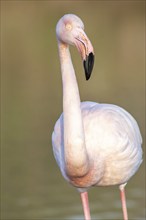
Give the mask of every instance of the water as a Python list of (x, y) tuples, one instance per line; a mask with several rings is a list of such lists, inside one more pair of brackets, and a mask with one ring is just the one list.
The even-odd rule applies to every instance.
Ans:
[[(2, 78), (2, 139), (1, 156), (2, 164), (1, 168), (2, 186), (1, 194), (2, 200), (1, 217), (6, 220), (15, 219), (66, 219), (74, 220), (83, 219), (83, 213), (78, 191), (63, 180), (53, 156), (51, 142), (51, 135), (54, 124), (62, 111), (62, 94), (61, 79), (55, 31), (55, 27), (56, 23), (61, 16), (66, 13), (71, 12), (78, 14), (84, 21), (87, 32), (94, 46), (95, 52), (95, 66), (93, 74), (90, 81), (86, 83), (80, 58), (75, 50), (71, 49), (73, 61), (77, 72), (77, 77), (82, 100), (88, 100), (118, 104), (128, 110), (137, 120), (142, 133), (143, 139), (145, 139), (145, 113), (144, 38), (144, 7), (143, 2), (105, 2), (93, 1), (92, 4), (88, 1), (84, 1), (84, 7), (82, 7), (83, 2), (76, 3), (72, 1), (68, 3), (65, 1), (2, 1), (2, 8)], [(97, 187), (89, 190), (89, 196), (92, 219), (122, 219), (122, 213), (118, 187)], [(129, 182), (126, 188), (128, 210), (130, 220), (145, 220), (145, 167), (143, 163), (138, 172)], [(142, 147), (145, 148), (145, 142)], [(95, 21), (93, 25), (90, 24)]]

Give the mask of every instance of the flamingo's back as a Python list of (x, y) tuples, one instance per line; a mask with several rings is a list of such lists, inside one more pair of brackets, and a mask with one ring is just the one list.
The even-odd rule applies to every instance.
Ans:
[[(81, 186), (79, 181), (71, 181), (71, 183), (75, 185), (80, 187), (87, 187), (91, 185), (112, 185), (121, 184), (127, 182), (135, 173), (139, 167), (142, 161), (142, 153), (141, 146), (142, 140), (138, 125), (134, 118), (126, 111), (122, 108), (115, 105), (107, 104), (100, 104), (93, 102), (82, 102), (81, 106), (84, 128), (85, 137), (85, 141), (88, 154), (92, 169), (92, 173), (90, 173), (90, 177), (85, 182), (85, 186), (84, 185), (83, 181)], [(56, 160), (59, 166), (64, 177), (69, 181), (70, 181), (65, 171), (64, 158), (63, 130), (63, 113), (56, 123), (52, 137), (53, 149)]]

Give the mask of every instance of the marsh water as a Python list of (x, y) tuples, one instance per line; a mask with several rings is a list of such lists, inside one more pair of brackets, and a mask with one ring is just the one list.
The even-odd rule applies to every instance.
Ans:
[[(78, 220), (83, 219), (83, 213), (79, 193), (63, 179), (57, 166), (52, 153), (51, 136), (54, 125), (62, 110), (62, 86), (55, 30), (56, 23), (61, 16), (67, 13), (74, 13), (81, 17), (84, 22), (86, 32), (90, 39), (94, 47), (95, 53), (95, 64), (93, 73), (91, 79), (87, 82), (85, 79), (81, 60), (76, 49), (71, 48), (72, 57), (77, 76), (81, 99), (107, 103), (113, 103), (123, 107), (135, 117), (139, 125), (143, 139), (143, 149), (145, 153), (145, 55), (145, 49), (144, 1), (28, 1), (1, 1), (1, 8), (1, 87), (1, 126), (2, 130), (1, 135), (1, 220), (21, 219), (25, 220), (32, 219), (63, 219)], [(92, 219), (114, 219), (118, 220), (122, 219), (122, 215), (119, 191), (117, 186), (111, 187), (98, 187), (89, 189), (89, 196)], [(143, 220), (146, 218), (145, 213), (145, 167), (144, 161), (136, 175), (128, 182), (126, 189), (127, 203), (130, 220)]]

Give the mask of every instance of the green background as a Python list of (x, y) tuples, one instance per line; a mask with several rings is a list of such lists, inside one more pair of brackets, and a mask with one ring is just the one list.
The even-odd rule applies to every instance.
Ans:
[[(71, 48), (72, 59), (75, 68), (81, 96), (81, 100), (87, 100), (106, 103), (112, 103), (121, 106), (131, 113), (136, 119), (139, 125), (144, 141), (145, 137), (145, 8), (144, 1), (67, 1), (1, 1), (1, 129), (1, 206), (1, 219), (83, 219), (83, 213), (79, 195), (77, 191), (65, 181), (61, 175), (53, 156), (51, 141), (51, 136), (54, 125), (62, 110), (62, 86), (57, 44), (55, 32), (56, 23), (60, 17), (67, 13), (73, 13), (79, 16), (83, 21), (85, 26), (85, 30), (91, 41), (94, 47), (95, 55), (95, 65), (91, 79), (87, 82), (85, 78), (81, 59), (76, 49)], [(89, 192), (91, 215), (93, 219), (122, 219), (122, 213), (118, 187), (100, 187), (92, 188)], [(145, 198), (145, 167), (143, 163), (138, 172), (129, 182), (126, 187), (127, 197), (127, 202), (130, 220), (145, 220), (144, 204)], [(142, 147), (145, 148), (145, 142)]]

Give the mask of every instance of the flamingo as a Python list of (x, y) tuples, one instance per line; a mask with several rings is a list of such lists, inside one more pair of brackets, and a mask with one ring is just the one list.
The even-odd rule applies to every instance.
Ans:
[(69, 49), (69, 45), (75, 45), (82, 58), (85, 72), (86, 80), (90, 78), (94, 62), (94, 53), (92, 45), (84, 30), (84, 25), (81, 19), (77, 16), (73, 14), (66, 14), (57, 22), (56, 31), (61, 69), (63, 89), (63, 112), (55, 124), (53, 133), (52, 134), (52, 143), (54, 156), (64, 178), (77, 189), (80, 193), (85, 220), (91, 220), (88, 196), (88, 189), (92, 186), (105, 186), (118, 185), (120, 190), (123, 214), (124, 220), (128, 220), (125, 192), (125, 186), (127, 182), (136, 172), (142, 162), (142, 139), (138, 125), (136, 121), (127, 111), (120, 107), (112, 104), (101, 104), (89, 101), (81, 102), (75, 73), (72, 63)]

